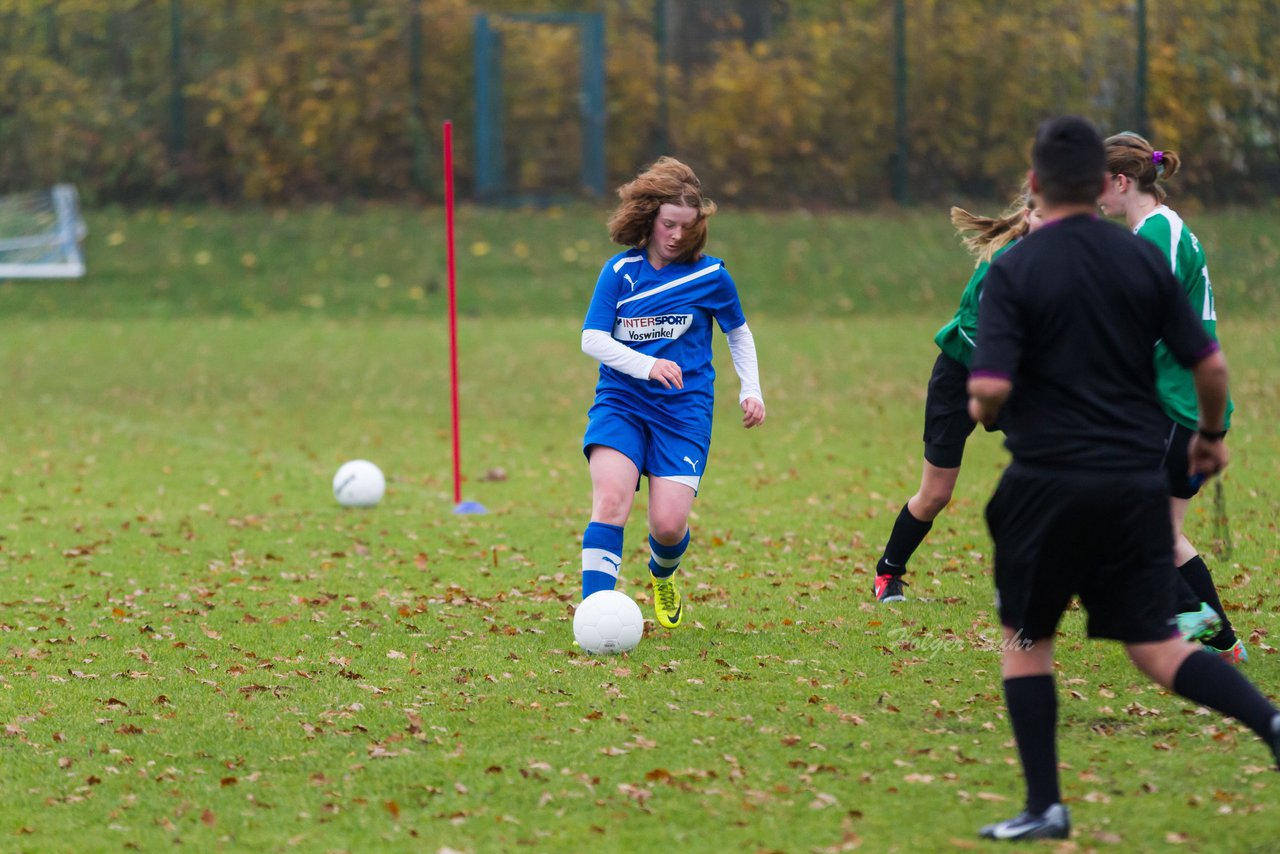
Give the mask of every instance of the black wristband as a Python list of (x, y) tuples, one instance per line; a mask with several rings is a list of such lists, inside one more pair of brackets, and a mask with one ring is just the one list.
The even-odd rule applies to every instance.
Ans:
[(1227, 435), (1227, 430), (1215, 431), (1208, 430), (1204, 428), (1199, 428), (1197, 432), (1202, 439), (1214, 442), (1220, 441)]

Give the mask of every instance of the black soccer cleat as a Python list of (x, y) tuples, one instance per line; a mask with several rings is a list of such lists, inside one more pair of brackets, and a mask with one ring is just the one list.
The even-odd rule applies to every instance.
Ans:
[(1051, 805), (1043, 813), (1035, 814), (1025, 811), (1010, 819), (983, 827), (979, 833), (982, 838), (1002, 840), (1067, 839), (1070, 835), (1070, 817), (1068, 809), (1060, 803)]

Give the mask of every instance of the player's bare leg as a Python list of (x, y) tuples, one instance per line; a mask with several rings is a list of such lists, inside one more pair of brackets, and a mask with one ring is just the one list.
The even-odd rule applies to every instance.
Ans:
[(940, 467), (924, 460), (919, 489), (908, 501), (896, 519), (884, 552), (877, 564), (874, 593), (880, 603), (904, 601), (906, 597), (903, 589), (906, 583), (903, 579), (907, 562), (914, 553), (930, 529), (933, 521), (951, 500), (960, 472), (960, 467)]
[(654, 607), (658, 623), (666, 628), (675, 628), (680, 625), (683, 615), (683, 604), (676, 585), (675, 573), (690, 541), (688, 521), (695, 495), (694, 489), (688, 485), (672, 479), (651, 477), (649, 495), (650, 561), (649, 565), (654, 589)]

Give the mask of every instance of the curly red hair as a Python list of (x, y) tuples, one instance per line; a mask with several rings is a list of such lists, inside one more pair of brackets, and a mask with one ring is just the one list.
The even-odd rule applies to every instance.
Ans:
[(665, 156), (660, 158), (630, 181), (617, 189), (620, 202), (607, 223), (611, 240), (622, 245), (643, 248), (649, 241), (658, 211), (663, 204), (671, 204), (695, 209), (698, 213), (697, 219), (685, 234), (683, 250), (676, 263), (686, 263), (700, 257), (707, 241), (707, 219), (717, 211), (716, 204), (703, 196), (700, 181), (691, 168), (675, 158)]

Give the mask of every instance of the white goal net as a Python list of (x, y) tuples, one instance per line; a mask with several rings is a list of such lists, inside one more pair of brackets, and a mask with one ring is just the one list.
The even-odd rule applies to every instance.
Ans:
[(79, 244), (88, 232), (79, 212), (78, 197), (74, 186), (60, 183), (50, 190), (32, 191), (0, 196), (0, 278), (68, 278), (84, 276), (85, 268)]

